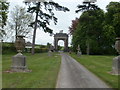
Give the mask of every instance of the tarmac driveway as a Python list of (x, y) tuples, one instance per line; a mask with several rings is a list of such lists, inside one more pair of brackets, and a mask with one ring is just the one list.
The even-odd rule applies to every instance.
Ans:
[(64, 53), (61, 53), (62, 58), (60, 71), (59, 74), (57, 83), (56, 88), (109, 88), (106, 84), (92, 73), (86, 69), (86, 68), (71, 57), (68, 55)]

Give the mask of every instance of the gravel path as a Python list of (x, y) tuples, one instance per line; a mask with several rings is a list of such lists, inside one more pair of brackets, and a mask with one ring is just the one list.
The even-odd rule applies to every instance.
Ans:
[(93, 74), (86, 69), (85, 67), (78, 63), (78, 62), (68, 55), (64, 53), (61, 54), (62, 58), (62, 59), (60, 71), (58, 76), (58, 80), (57, 83), (56, 88), (109, 88), (106, 84)]

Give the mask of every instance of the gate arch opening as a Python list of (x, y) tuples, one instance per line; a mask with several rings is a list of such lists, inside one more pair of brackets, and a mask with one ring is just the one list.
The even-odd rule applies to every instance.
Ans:
[(64, 42), (64, 51), (67, 52), (68, 50), (68, 34), (60, 32), (61, 33), (56, 33), (54, 36), (54, 47), (55, 51), (58, 51), (58, 42), (59, 40), (63, 40)]
[(58, 50), (60, 51), (64, 51), (64, 41), (62, 40), (58, 40)]

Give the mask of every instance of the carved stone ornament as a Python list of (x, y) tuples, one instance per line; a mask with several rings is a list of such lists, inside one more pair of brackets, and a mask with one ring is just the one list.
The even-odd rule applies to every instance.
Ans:
[(22, 38), (25, 37), (20, 35), (18, 36), (17, 37), (17, 38), (15, 42), (15, 45), (17, 52), (21, 53), (22, 51), (25, 47), (25, 39)]

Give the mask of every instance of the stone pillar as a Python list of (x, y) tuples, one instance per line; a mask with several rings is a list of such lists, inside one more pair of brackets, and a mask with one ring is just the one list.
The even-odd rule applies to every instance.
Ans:
[(26, 61), (26, 56), (24, 56), (20, 53), (18, 53), (18, 54), (12, 57), (12, 67), (11, 65), (12, 71), (19, 72), (26, 71), (27, 70)]
[(19, 36), (21, 35), (17, 36), (16, 43), (15, 41), (15, 46), (18, 52), (18, 54), (16, 54), (16, 55), (12, 57), (12, 63), (11, 67), (12, 71), (17, 72), (29, 72), (28, 68), (27, 70), (26, 61), (26, 56), (23, 56), (21, 52), (22, 52), (22, 51), (25, 47), (25, 39), (22, 38), (25, 36)]
[(58, 48), (58, 39), (56, 38), (54, 38), (54, 46), (56, 52)]
[[(113, 63), (112, 70), (112, 74), (116, 75), (120, 75), (120, 56), (118, 56), (114, 58), (113, 59)], [(118, 37), (117, 39), (116, 37), (115, 48), (116, 50), (119, 54), (120, 55), (120, 37)]]
[(118, 56), (114, 58), (113, 59), (112, 72), (112, 74), (116, 75), (120, 75), (120, 56)]
[(59, 40), (57, 38), (56, 43), (56, 51), (58, 51), (58, 42)]
[(65, 48), (64, 49), (66, 53), (68, 50), (68, 39), (67, 37), (64, 41), (64, 46)]

